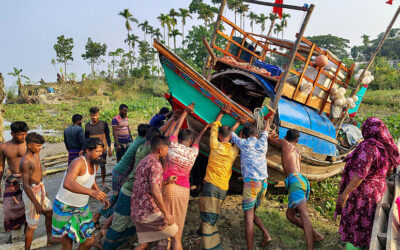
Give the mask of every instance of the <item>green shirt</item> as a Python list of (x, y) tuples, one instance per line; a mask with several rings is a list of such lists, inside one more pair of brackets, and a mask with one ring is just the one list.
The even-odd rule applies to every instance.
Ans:
[(123, 188), (130, 192), (132, 191), (134, 180), (135, 182), (135, 177), (136, 169), (140, 161), (148, 155), (151, 151), (151, 147), (152, 146), (143, 144), (139, 146), (136, 152), (135, 161), (134, 167), (127, 179), (125, 183), (123, 184), (122, 188)]
[(129, 175), (132, 169), (131, 161), (135, 159), (136, 152), (139, 146), (144, 144), (146, 140), (144, 137), (138, 136), (130, 146), (122, 158), (113, 169), (114, 170), (119, 174), (125, 178)]

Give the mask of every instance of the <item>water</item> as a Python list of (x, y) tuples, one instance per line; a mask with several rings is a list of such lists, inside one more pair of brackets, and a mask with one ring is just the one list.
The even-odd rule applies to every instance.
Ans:
[[(62, 135), (62, 131), (50, 129), (44, 129), (40, 126), (36, 129), (32, 129), (28, 131), (30, 132), (34, 132), (38, 133), (42, 135), (52, 136), (61, 137)], [(4, 140), (7, 141), (12, 139), (11, 132), (11, 130), (7, 129), (8, 130), (4, 130)], [(8, 126), (12, 123), (11, 122), (4, 120), (3, 126)]]

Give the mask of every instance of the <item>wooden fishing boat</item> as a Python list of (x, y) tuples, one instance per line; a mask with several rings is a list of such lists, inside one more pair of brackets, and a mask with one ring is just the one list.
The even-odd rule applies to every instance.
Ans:
[[(165, 74), (170, 93), (166, 95), (174, 110), (183, 108), (193, 102), (195, 103), (194, 113), (187, 118), (187, 126), (198, 133), (206, 123), (213, 122), (223, 105), (230, 104), (232, 113), (223, 116), (222, 124), (232, 126), (240, 116), (251, 122), (260, 123), (271, 109), (276, 112), (272, 127), (280, 137), (284, 138), (288, 129), (296, 129), (300, 132), (299, 147), (302, 153), (301, 172), (311, 180), (323, 180), (342, 172), (344, 165), (343, 159), (353, 148), (341, 148), (339, 155), (337, 136), (347, 110), (340, 110), (341, 116), (335, 119), (331, 116), (333, 105), (330, 94), (332, 88), (347, 87), (355, 68), (354, 64), (348, 67), (334, 56), (330, 51), (322, 49), (302, 36), (313, 9), (314, 5), (301, 7), (246, 0), (252, 3), (289, 8), (306, 12), (303, 24), (294, 42), (263, 35), (246, 32), (222, 15), (226, 1), (222, 1), (219, 14), (215, 26), (215, 31), (210, 43), (204, 42), (209, 55), (202, 73), (197, 72), (163, 44), (156, 40), (153, 45), (159, 54), (159, 58)], [(269, 181), (278, 182), (284, 180), (284, 175), (281, 160), (281, 150), (275, 145), (270, 144), (266, 158), (268, 163)], [(208, 136), (204, 136), (200, 144), (201, 153), (207, 156), (209, 152)], [(328, 59), (328, 63), (324, 68), (317, 65), (315, 58), (323, 54)], [(285, 71), (278, 65), (269, 64), (272, 58), (279, 58), (286, 67)], [(233, 169), (240, 174), (240, 165), (237, 159)], [(303, 90), (304, 81), (311, 87), (308, 92)], [(365, 89), (363, 89), (356, 107), (354, 113), (360, 104)], [(216, 43), (217, 37), (225, 41)], [(268, 101), (272, 102), (270, 106), (265, 105)], [(219, 29), (224, 24), (224, 30)]]
[(388, 249), (393, 250), (400, 249), (399, 242), (400, 244), (400, 237), (399, 230), (400, 226), (399, 221), (399, 216), (397, 206), (395, 200), (400, 194), (400, 168), (397, 168), (397, 173), (387, 179), (387, 188), (382, 200), (378, 203), (375, 214), (374, 221), (373, 229), (371, 235), (371, 239), (369, 249), (379, 250), (384, 249)]

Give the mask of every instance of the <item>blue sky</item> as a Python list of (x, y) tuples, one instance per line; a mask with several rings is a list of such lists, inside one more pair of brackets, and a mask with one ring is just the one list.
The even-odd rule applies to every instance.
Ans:
[[(145, 1), (133, 0), (118, 0), (114, 1), (104, 0), (35, 0), (19, 0), (17, 1), (2, 1), (0, 12), (0, 70), (6, 78), (6, 86), (14, 86), (14, 79), (7, 74), (14, 66), (23, 69), (23, 74), (29, 77), (33, 81), (39, 81), (41, 77), (46, 81), (54, 81), (61, 65), (54, 68), (50, 60), (56, 57), (53, 47), (58, 35), (63, 35), (74, 38), (73, 60), (67, 67), (68, 72), (74, 72), (79, 76), (84, 72), (90, 73), (90, 66), (81, 58), (88, 37), (97, 42), (106, 43), (108, 47), (107, 52), (120, 47), (127, 50), (127, 46), (123, 41), (126, 36), (126, 31), (123, 18), (117, 14), (126, 7), (141, 22), (147, 19), (152, 26), (162, 29), (156, 17), (161, 13), (168, 13), (171, 8), (187, 8), (191, 0), (149, 0)], [(383, 32), (394, 14), (399, 3), (395, 0), (393, 6), (385, 4), (385, 0), (318, 0), (308, 1), (284, 0), (286, 4), (302, 5), (306, 3), (316, 5), (315, 9), (306, 32), (306, 36), (330, 34), (350, 39), (352, 45), (361, 43), (361, 35), (366, 34), (374, 38), (381, 32)], [(286, 11), (291, 15), (285, 35), (286, 39), (294, 40), (294, 35), (299, 29), (304, 13), (296, 11)], [(250, 5), (251, 11), (268, 14), (272, 8), (254, 5)], [(192, 20), (187, 21), (186, 31), (193, 25), (198, 25), (204, 23), (194, 15)], [(133, 32), (143, 40), (143, 33), (134, 25)], [(98, 70), (106, 69), (106, 63), (97, 67)], [(233, 13), (228, 12), (226, 16), (233, 21)], [(177, 29), (181, 30), (180, 18), (179, 20)], [(177, 45), (182, 41), (178, 37)], [(399, 20), (394, 27), (399, 27)], [(106, 61), (111, 60), (105, 56)], [(245, 26), (249, 26), (248, 20)]]

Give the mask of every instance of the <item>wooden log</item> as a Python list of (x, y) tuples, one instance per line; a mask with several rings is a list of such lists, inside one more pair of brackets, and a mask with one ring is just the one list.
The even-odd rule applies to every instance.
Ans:
[(64, 167), (55, 168), (47, 169), (42, 172), (43, 177), (44, 176), (60, 172), (64, 171), (69, 167), (67, 166), (62, 166)]
[(68, 162), (68, 159), (60, 159), (62, 160), (58, 160), (42, 164), (44, 167), (50, 167), (60, 163), (64, 163)]
[(47, 161), (61, 158), (66, 157), (68, 157), (68, 153), (64, 153), (64, 154), (57, 155), (46, 157), (43, 158), (42, 161)]

